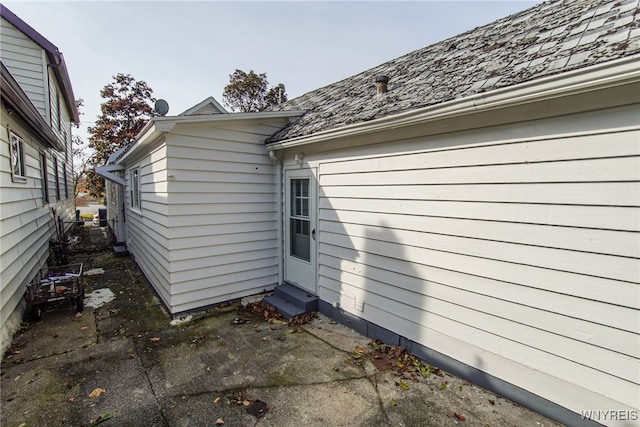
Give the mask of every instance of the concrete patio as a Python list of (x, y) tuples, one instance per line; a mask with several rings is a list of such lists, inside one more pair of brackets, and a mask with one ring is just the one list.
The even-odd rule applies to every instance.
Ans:
[(116, 298), (98, 308), (86, 307), (80, 317), (69, 303), (48, 307), (41, 321), (25, 325), (2, 360), (0, 425), (5, 426), (210, 426), (376, 426), (380, 425), (415, 426), (469, 425), (474, 426), (553, 426), (554, 422), (470, 383), (410, 358), (414, 365), (412, 369), (393, 367), (393, 358), (401, 349), (370, 345), (369, 339), (321, 315), (301, 325), (250, 313), (238, 302), (193, 315), (190, 321), (173, 323), (153, 293), (146, 279), (129, 257), (115, 257), (107, 245), (104, 229), (92, 226), (81, 233), (82, 240), (69, 256), (75, 262), (84, 262), (85, 271), (101, 267), (105, 272), (85, 277), (86, 292), (108, 288)]

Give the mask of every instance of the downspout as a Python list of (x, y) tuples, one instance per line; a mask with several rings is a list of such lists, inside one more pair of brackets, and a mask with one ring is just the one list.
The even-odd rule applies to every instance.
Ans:
[(276, 250), (278, 255), (277, 259), (278, 273), (277, 285), (284, 283), (283, 274), (283, 242), (282, 221), (283, 217), (282, 200), (282, 163), (275, 153), (274, 151), (269, 151), (269, 156), (276, 166), (276, 171), (277, 195), (276, 199), (277, 207), (277, 220), (276, 229), (277, 237)]

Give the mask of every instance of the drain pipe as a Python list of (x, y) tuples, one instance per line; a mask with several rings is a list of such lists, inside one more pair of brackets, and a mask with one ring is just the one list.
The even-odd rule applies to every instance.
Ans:
[(284, 283), (283, 272), (283, 258), (284, 254), (283, 249), (283, 233), (282, 229), (283, 213), (283, 197), (282, 190), (283, 186), (282, 167), (282, 163), (274, 151), (269, 151), (269, 156), (275, 165), (276, 169), (277, 197), (276, 196), (277, 208), (277, 220), (276, 227), (277, 239), (276, 248), (278, 256), (277, 262), (278, 274), (277, 285), (280, 285)]

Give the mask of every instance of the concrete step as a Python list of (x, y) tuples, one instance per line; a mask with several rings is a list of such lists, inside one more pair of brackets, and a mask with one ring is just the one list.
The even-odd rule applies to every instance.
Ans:
[(304, 290), (287, 283), (281, 285), (274, 288), (274, 295), (289, 303), (301, 308), (304, 313), (318, 311), (318, 298)]
[(129, 255), (129, 253), (127, 247), (124, 245), (115, 245), (114, 247), (113, 245), (113, 250), (116, 257), (124, 257)]
[(284, 318), (289, 319), (294, 317), (305, 313), (304, 309), (300, 307), (286, 301), (278, 296), (274, 294), (264, 298), (263, 302), (270, 305), (274, 307), (281, 313)]

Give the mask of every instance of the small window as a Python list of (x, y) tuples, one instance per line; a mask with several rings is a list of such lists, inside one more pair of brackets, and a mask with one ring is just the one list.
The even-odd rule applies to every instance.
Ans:
[(140, 178), (140, 173), (138, 168), (131, 171), (131, 180), (130, 184), (131, 194), (131, 207), (138, 210), (141, 208), (141, 201)]
[(62, 176), (63, 181), (63, 185), (64, 189), (65, 199), (69, 199), (69, 192), (67, 174), (67, 170), (66, 163), (63, 163), (63, 178)]
[(24, 144), (23, 139), (13, 131), (9, 130), (10, 140), (10, 148), (12, 179), (15, 182), (26, 183), (26, 172), (25, 163)]
[(60, 181), (59, 173), (58, 160), (56, 156), (53, 156), (54, 173), (56, 188), (56, 194), (57, 200), (61, 200)]
[(64, 148), (65, 154), (65, 161), (66, 163), (69, 159), (69, 134), (65, 128), (64, 132), (65, 150)]
[(49, 197), (48, 176), (48, 172), (47, 155), (43, 151), (40, 155), (41, 157), (41, 169), (42, 189), (44, 202), (47, 203), (49, 202)]
[(111, 182), (111, 195), (110, 202), (112, 205), (116, 205), (116, 199), (117, 185), (115, 182)]

